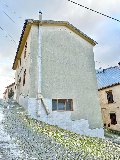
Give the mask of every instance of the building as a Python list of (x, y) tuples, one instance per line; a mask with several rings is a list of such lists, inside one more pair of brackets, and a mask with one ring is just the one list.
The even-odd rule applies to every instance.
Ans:
[(16, 99), (19, 104), (25, 107), (29, 115), (33, 117), (53, 125), (57, 125), (65, 129), (79, 133), (94, 136), (103, 137), (104, 133), (102, 126), (102, 120), (97, 90), (97, 83), (95, 69), (94, 57), (93, 48), (96, 44), (96, 42), (69, 23), (64, 21), (58, 21), (44, 20), (26, 20), (24, 25), (20, 40), (16, 54), (13, 65), (13, 70), (16, 70), (15, 77), (15, 85), (17, 86), (16, 93)]
[[(15, 82), (6, 87), (6, 89), (4, 93), (3, 94), (3, 99), (7, 101), (9, 98), (9, 93), (12, 92), (13, 92), (14, 95), (15, 91), (15, 88), (16, 90), (15, 86)], [(14, 96), (13, 97), (14, 99)]]
[(97, 71), (97, 76), (98, 88), (100, 100), (100, 104), (101, 108), (103, 121), (104, 123), (104, 127), (114, 130), (120, 131), (120, 67), (118, 66), (114, 66), (116, 67), (112, 67), (105, 69)]

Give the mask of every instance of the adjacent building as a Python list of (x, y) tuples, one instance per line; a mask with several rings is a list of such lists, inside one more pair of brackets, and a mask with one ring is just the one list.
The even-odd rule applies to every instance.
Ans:
[[(13, 95), (13, 98), (14, 98), (14, 94), (15, 94), (16, 87), (15, 87), (15, 82), (11, 84), (9, 86), (7, 86), (5, 92), (3, 93), (3, 99), (7, 101), (9, 99), (9, 96), (12, 96)], [(12, 93), (12, 94), (11, 93)], [(11, 94), (11, 95), (10, 94)]]
[(16, 99), (19, 104), (25, 107), (27, 113), (33, 117), (50, 124), (57, 125), (62, 128), (78, 133), (92, 136), (103, 137), (104, 135), (101, 112), (100, 108), (98, 95), (97, 88), (97, 84), (95, 68), (93, 48), (97, 43), (85, 34), (66, 21), (57, 21), (45, 20), (39, 19), (41, 20), (26, 20), (23, 28), (18, 47), (14, 61), (13, 66), (13, 70), (16, 70), (15, 77), (16, 95)]
[(98, 70), (96, 75), (97, 75), (98, 88), (100, 100), (100, 103), (102, 115), (104, 126), (104, 127), (109, 128), (113, 130), (115, 130), (120, 131), (120, 66), (114, 66), (116, 67), (111, 67), (106, 69)]

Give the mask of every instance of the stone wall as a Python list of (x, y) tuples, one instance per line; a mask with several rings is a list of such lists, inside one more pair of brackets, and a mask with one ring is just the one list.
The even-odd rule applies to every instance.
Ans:
[[(102, 114), (102, 116), (104, 124), (106, 124), (106, 127), (111, 129), (120, 131), (120, 91), (119, 93), (120, 89), (120, 85), (117, 85), (115, 86), (101, 90), (99, 91), (100, 103)], [(112, 103), (110, 103), (108, 104), (107, 96), (106, 91), (110, 91), (108, 90), (112, 90), (113, 98), (114, 102)], [(117, 124), (115, 125), (113, 125), (111, 124), (110, 113), (115, 113), (116, 115)], [(110, 124), (110, 127), (108, 127), (108, 124)]]

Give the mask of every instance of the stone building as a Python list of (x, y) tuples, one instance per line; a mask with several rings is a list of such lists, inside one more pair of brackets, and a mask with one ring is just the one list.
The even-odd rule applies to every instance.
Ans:
[(118, 66), (114, 66), (116, 67), (112, 67), (105, 69), (97, 71), (97, 76), (98, 88), (100, 100), (100, 103), (102, 115), (104, 126), (104, 127), (119, 131), (120, 131), (120, 67)]
[(33, 117), (43, 121), (75, 132), (92, 136), (103, 137), (104, 133), (102, 126), (102, 120), (97, 90), (97, 83), (95, 69), (94, 57), (93, 48), (97, 43), (82, 32), (69, 23), (65, 21), (58, 21), (44, 20), (40, 20), (27, 20), (25, 21), (21, 36), (16, 54), (13, 65), (13, 70), (16, 70), (15, 77), (15, 83), (17, 87), (16, 94), (16, 99), (18, 103), (26, 108), (27, 113)]
[[(6, 87), (6, 89), (4, 93), (3, 94), (3, 99), (7, 101), (9, 98), (9, 94), (11, 91), (15, 93), (15, 88), (16, 90), (15, 86), (15, 82)], [(14, 96), (13, 95), (13, 97), (14, 97)]]

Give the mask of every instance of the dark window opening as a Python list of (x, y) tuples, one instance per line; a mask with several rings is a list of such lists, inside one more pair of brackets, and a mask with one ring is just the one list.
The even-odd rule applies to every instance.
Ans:
[(26, 77), (26, 69), (25, 69), (23, 77), (23, 87), (25, 85)]
[(108, 127), (110, 127), (110, 123), (109, 122)]
[(106, 94), (107, 92), (107, 97), (108, 103), (113, 103), (114, 102), (113, 97), (112, 91), (107, 91)]
[(21, 57), (20, 59), (20, 67), (21, 65)]
[(25, 44), (24, 56), (25, 59), (26, 56), (26, 54), (27, 50), (26, 52), (27, 48), (27, 41)]
[(106, 123), (104, 123), (104, 127), (106, 127)]
[(24, 59), (26, 56), (26, 48), (24, 51)]
[(71, 99), (53, 99), (52, 102), (52, 110), (55, 111), (53, 110), (66, 111), (72, 111), (73, 109), (73, 100)]
[(19, 83), (21, 83), (21, 78), (20, 76)]
[(111, 124), (114, 125), (118, 124), (117, 123), (116, 118), (116, 114), (114, 113), (110, 113)]
[(27, 48), (27, 41), (25, 44), (25, 48)]

